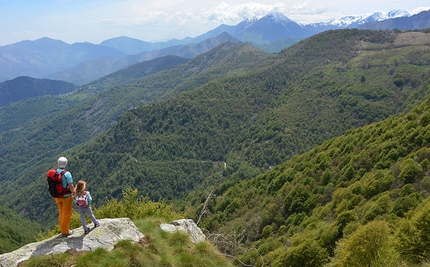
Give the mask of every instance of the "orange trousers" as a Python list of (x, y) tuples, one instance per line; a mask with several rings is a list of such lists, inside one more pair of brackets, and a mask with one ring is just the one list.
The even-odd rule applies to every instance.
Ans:
[(58, 219), (62, 235), (63, 234), (68, 234), (70, 230), (69, 227), (70, 227), (72, 212), (73, 202), (73, 198), (74, 197), (71, 196), (64, 198), (55, 198), (56, 203), (58, 207), (59, 217), (59, 219)]

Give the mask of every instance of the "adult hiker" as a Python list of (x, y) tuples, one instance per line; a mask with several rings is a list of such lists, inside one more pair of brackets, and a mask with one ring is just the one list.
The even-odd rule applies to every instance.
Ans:
[[(73, 193), (75, 192), (75, 188), (73, 182), (72, 174), (68, 171), (65, 168), (68, 162), (67, 158), (63, 157), (59, 157), (57, 162), (59, 167), (55, 170), (57, 175), (61, 175), (61, 185), (59, 191), (64, 190), (58, 193), (54, 198), (56, 202), (58, 209), (59, 219), (58, 217), (59, 224), (61, 231), (62, 236), (65, 237), (73, 234), (73, 231), (69, 229), (71, 221), (73, 202)], [(49, 171), (48, 174), (49, 177)]]

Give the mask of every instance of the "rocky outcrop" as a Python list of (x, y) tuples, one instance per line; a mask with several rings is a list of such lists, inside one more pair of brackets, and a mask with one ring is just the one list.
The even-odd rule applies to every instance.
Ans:
[(186, 233), (190, 236), (191, 241), (194, 243), (198, 243), (206, 240), (206, 237), (201, 230), (193, 220), (189, 219), (179, 219), (181, 220), (176, 220), (168, 224), (161, 224), (160, 227), (163, 230), (169, 232), (180, 231)]
[(17, 266), (19, 262), (25, 261), (31, 257), (57, 253), (62, 253), (70, 250), (77, 251), (91, 251), (101, 247), (109, 250), (113, 249), (115, 244), (121, 240), (131, 240), (138, 243), (144, 236), (129, 218), (117, 218), (115, 219), (99, 219), (100, 227), (91, 229), (90, 233), (85, 235), (82, 227), (74, 229), (74, 233), (67, 237), (63, 237), (60, 235), (38, 242), (28, 244), (21, 248), (12, 252), (0, 255), (0, 266), (9, 267)]
[[(98, 248), (103, 248), (108, 250), (112, 250), (117, 242), (121, 240), (131, 240), (135, 242), (143, 241), (145, 237), (137, 228), (130, 218), (117, 218), (115, 219), (99, 219), (100, 227), (94, 228), (86, 235), (81, 227), (74, 229), (74, 233), (68, 237), (64, 237), (58, 235), (42, 241), (28, 244), (14, 251), (0, 255), (0, 267), (15, 267), (21, 262), (29, 259), (30, 257), (61, 253), (68, 251), (92, 251)], [(160, 227), (163, 231), (172, 232), (179, 231), (188, 234), (193, 243), (198, 243), (206, 240), (205, 236), (201, 230), (193, 220), (189, 219), (179, 219), (165, 224), (161, 224)]]

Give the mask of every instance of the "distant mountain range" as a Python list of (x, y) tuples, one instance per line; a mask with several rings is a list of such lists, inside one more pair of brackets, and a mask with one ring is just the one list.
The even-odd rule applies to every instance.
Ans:
[(151, 43), (123, 36), (106, 40), (99, 44), (83, 43), (68, 44), (59, 40), (54, 40), (46, 37), (33, 41), (24, 41), (0, 47), (0, 82), (22, 76), (29, 76), (37, 78), (47, 78), (57, 80), (63, 80), (80, 86), (136, 63), (168, 55), (174, 55), (188, 59), (205, 52), (224, 42), (232, 42), (236, 43), (249, 42), (267, 51), (279, 51), (289, 45), (323, 31), (348, 28), (373, 29), (420, 29), (430, 27), (430, 11), (425, 11), (414, 15), (402, 10), (394, 10), (385, 14), (378, 12), (368, 16), (350, 16), (325, 22), (302, 25), (293, 21), (280, 13), (274, 13), (258, 19), (254, 18), (245, 20), (234, 26), (223, 25), (194, 38), (186, 38), (182, 40), (171, 40), (167, 42), (159, 42)]
[(23, 41), (10, 45), (0, 47), (0, 72), (3, 78), (11, 79), (20, 76), (29, 76), (37, 78), (47, 78), (58, 72), (71, 68), (83, 62), (88, 61), (95, 60), (102, 57), (119, 58), (126, 56), (124, 52), (109, 47), (88, 43), (80, 43), (68, 44), (62, 41), (50, 39), (45, 37), (34, 41)]
[[(196, 43), (184, 44), (162, 48), (148, 52), (144, 52), (134, 55), (128, 55), (124, 52), (112, 47), (87, 43), (77, 43), (71, 45), (61, 41), (47, 38), (43, 38), (33, 41), (25, 41), (10, 45), (0, 47), (0, 72), (3, 77), (0, 77), (0, 81), (8, 80), (10, 77), (25, 76), (29, 76), (37, 78), (47, 78), (55, 80), (63, 80), (74, 84), (81, 85), (85, 84), (119, 70), (140, 62), (149, 60), (168, 55), (174, 55), (189, 59), (207, 51), (225, 42), (242, 43), (241, 41), (226, 33)], [(119, 38), (120, 42), (126, 40), (123, 38)], [(129, 38), (132, 43), (136, 40)], [(114, 42), (109, 42), (114, 46)]]
[(357, 28), (361, 29), (382, 30), (387, 30), (395, 28), (401, 30), (408, 30), (421, 29), (430, 28), (430, 11), (424, 11), (410, 17), (405, 16), (401, 16), (397, 17), (387, 20), (366, 23), (358, 26)]

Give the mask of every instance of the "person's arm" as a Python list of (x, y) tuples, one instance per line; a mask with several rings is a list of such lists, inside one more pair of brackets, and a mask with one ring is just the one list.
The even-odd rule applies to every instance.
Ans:
[(88, 206), (90, 206), (92, 202), (92, 198), (89, 191), (87, 191), (87, 200)]
[(67, 184), (70, 190), (74, 195), (75, 193), (75, 188), (73, 184), (73, 180), (72, 176), (70, 172), (66, 172), (64, 176), (65, 176)]
[(70, 190), (74, 195), (75, 193), (75, 188), (73, 184), (74, 183), (69, 183), (68, 186)]

